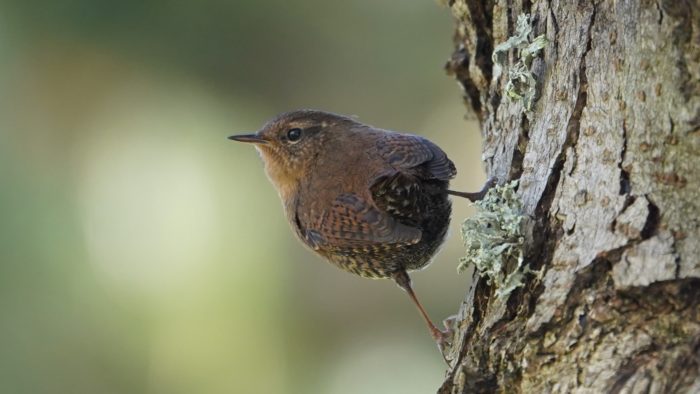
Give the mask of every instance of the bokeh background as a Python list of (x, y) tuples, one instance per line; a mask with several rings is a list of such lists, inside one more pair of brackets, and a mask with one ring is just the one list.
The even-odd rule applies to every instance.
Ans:
[[(316, 108), (358, 116), (362, 121), (385, 128), (425, 134), (444, 148), (461, 171), (452, 188), (476, 191), (483, 183), (476, 122), (465, 120), (460, 90), (441, 68), (451, 52), (452, 22), (448, 11), (429, 0), (290, 1), (286, 0), (114, 1), (81, 0), (49, 1), (4, 0), (0, 5), (0, 393), (433, 393), (441, 382), (445, 366), (420, 317), (406, 295), (390, 282), (361, 279), (340, 271), (311, 254), (295, 240), (284, 219), (278, 197), (266, 179), (254, 149), (225, 140), (232, 133), (255, 130), (273, 114), (296, 108)], [(451, 235), (434, 265), (413, 275), (415, 288), (433, 317), (439, 321), (457, 311), (470, 277), (455, 273), (462, 247), (457, 225), (469, 212), (468, 204), (457, 200)]]

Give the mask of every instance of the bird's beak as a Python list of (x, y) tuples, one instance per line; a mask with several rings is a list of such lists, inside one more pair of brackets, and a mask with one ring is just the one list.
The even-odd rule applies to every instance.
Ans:
[(267, 144), (268, 142), (267, 140), (261, 137), (256, 134), (243, 134), (239, 135), (233, 135), (228, 137), (228, 139), (240, 142), (250, 143), (257, 144)]

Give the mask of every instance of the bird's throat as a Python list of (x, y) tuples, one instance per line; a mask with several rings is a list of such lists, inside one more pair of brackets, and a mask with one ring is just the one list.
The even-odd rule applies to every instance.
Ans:
[(274, 152), (269, 152), (261, 149), (260, 151), (265, 167), (265, 171), (270, 181), (278, 192), (282, 201), (286, 201), (293, 200), (299, 187), (299, 179), (292, 174), (288, 165), (281, 160)]

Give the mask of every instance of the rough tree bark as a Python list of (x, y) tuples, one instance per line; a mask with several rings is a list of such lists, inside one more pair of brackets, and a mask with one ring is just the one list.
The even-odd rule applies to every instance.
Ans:
[[(464, 88), (466, 101), (482, 122), (483, 156), (489, 174), (501, 181), (519, 179), (518, 194), (533, 224), (524, 260), (533, 272), (526, 275), (524, 285), (503, 299), (494, 296), (495, 288), (477, 275), (458, 313), (454, 343), (449, 354), (451, 361), (440, 393), (487, 392), (598, 392), (635, 393), (700, 392), (700, 240), (698, 227), (700, 208), (700, 6), (697, 0), (537, 0), (452, 0), (447, 2), (456, 20), (455, 51), (447, 67)], [(544, 34), (549, 42), (530, 66), (537, 82), (537, 98), (528, 117), (521, 102), (504, 96), (508, 69), (495, 78), (492, 58), (493, 48), (513, 35), (518, 15), (531, 14), (532, 37)], [(516, 53), (510, 50), (506, 67), (515, 62)]]

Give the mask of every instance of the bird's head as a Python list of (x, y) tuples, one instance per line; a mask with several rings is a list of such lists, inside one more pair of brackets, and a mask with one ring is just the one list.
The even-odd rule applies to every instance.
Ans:
[(229, 139), (254, 144), (263, 159), (267, 175), (283, 197), (292, 191), (301, 179), (308, 175), (315, 159), (324, 149), (329, 138), (340, 137), (344, 131), (359, 123), (351, 119), (343, 116), (316, 110), (299, 110), (281, 114), (269, 121), (256, 133), (229, 136)]

